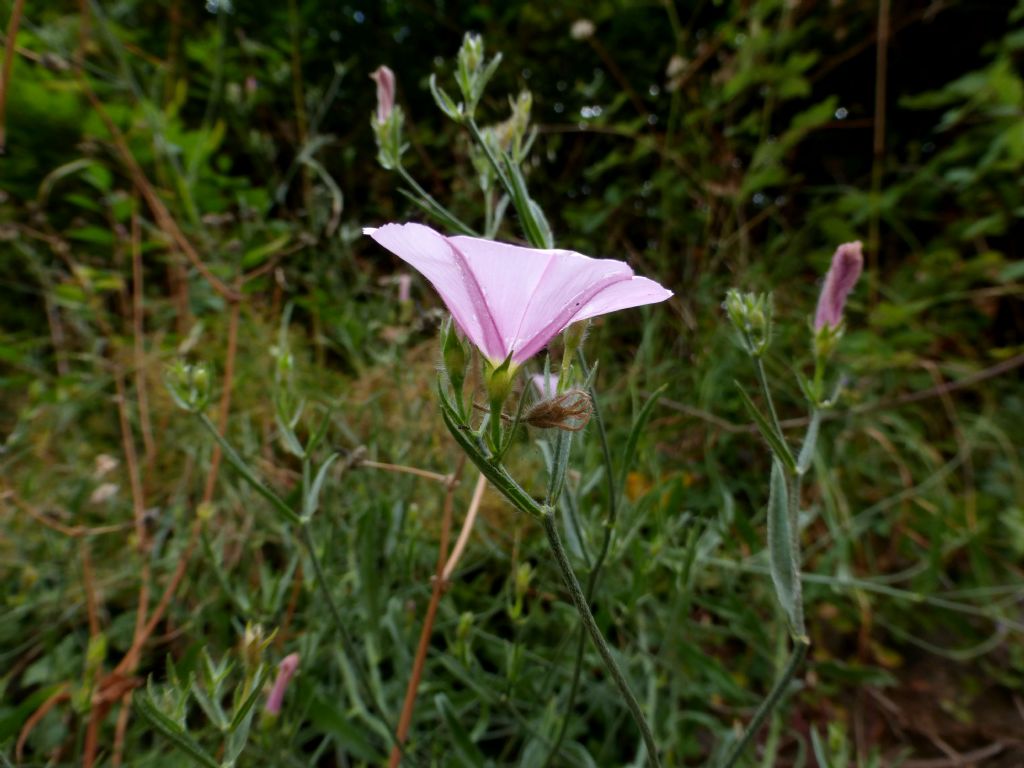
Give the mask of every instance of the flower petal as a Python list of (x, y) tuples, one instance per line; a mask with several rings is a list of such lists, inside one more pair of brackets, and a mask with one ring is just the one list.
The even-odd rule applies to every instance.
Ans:
[(673, 294), (650, 279), (635, 276), (628, 264), (614, 259), (594, 259), (573, 251), (554, 249), (536, 249), (465, 236), (446, 237), (428, 227), (417, 224), (388, 224), (380, 228), (366, 228), (363, 232), (421, 272), (437, 290), (463, 332), (484, 355), (496, 364), (510, 356), (517, 365), (537, 353), (570, 323), (625, 308), (663, 301)]
[(475, 281), (447, 238), (427, 226), (410, 223), (406, 224), (388, 224), (376, 229), (365, 228), (364, 233), (405, 261), (426, 277), (438, 292), (461, 330), (477, 348), (492, 360), (503, 360), (501, 341), (486, 303)]
[(532, 356), (566, 326), (573, 314), (603, 288), (615, 282), (629, 280), (633, 273), (629, 266), (620, 261), (594, 259), (572, 251), (556, 249), (534, 249), (464, 236), (447, 238), (463, 254), (482, 291), (501, 338), (503, 354), (513, 353), (513, 360), (518, 363)]
[(572, 323), (623, 309), (664, 301), (674, 294), (648, 278), (633, 276), (631, 271), (624, 263), (611, 260), (599, 260), (587, 259), (594, 265), (620, 264), (630, 271), (624, 276), (619, 273), (604, 275), (600, 270), (590, 273), (591, 280), (589, 287), (579, 293), (552, 317), (548, 325), (542, 328), (517, 352), (513, 359), (517, 361), (527, 359), (541, 350), (552, 339)]
[(633, 276), (630, 280), (619, 282), (609, 286), (597, 294), (574, 315), (571, 322), (594, 317), (620, 310), (661, 302), (673, 296), (673, 292), (665, 288), (658, 283), (645, 277)]

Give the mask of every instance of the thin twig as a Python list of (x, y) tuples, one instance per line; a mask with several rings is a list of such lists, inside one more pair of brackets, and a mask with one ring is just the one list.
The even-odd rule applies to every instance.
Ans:
[(90, 528), (85, 526), (68, 526), (51, 519), (34, 508), (22, 499), (10, 488), (5, 488), (0, 498), (9, 498), (21, 510), (41, 524), (66, 536), (73, 538), (81, 538), (121, 532), (132, 527), (132, 523), (123, 523)]
[(411, 474), (419, 477), (436, 481), (443, 484), (447, 484), (451, 482), (451, 476), (415, 467), (367, 460), (360, 460), (357, 466), (366, 467), (399, 473)]
[(148, 400), (148, 391), (145, 372), (143, 307), (144, 301), (143, 270), (141, 250), (141, 230), (136, 203), (138, 199), (133, 199), (131, 222), (132, 292), (133, 349), (134, 357), (136, 397), (138, 402), (139, 420), (147, 467), (151, 467), (156, 455), (156, 451)]
[(10, 18), (7, 29), (3, 63), (0, 72), (0, 156), (6, 153), (6, 104), (16, 45), (16, 39), (24, 6), (24, 0), (14, 0)]
[(135, 186), (146, 202), (156, 223), (201, 275), (222, 298), (232, 301), (239, 299), (237, 292), (226, 285), (211, 272), (180, 228), (175, 220), (148, 180), (144, 172), (132, 153), (122, 132), (113, 121), (89, 84), (83, 72), (79, 69), (79, 83), (83, 91), (110, 134), (119, 155)]
[(443, 507), (437, 564), (430, 598), (424, 619), (396, 731), (396, 743), (392, 748), (389, 760), (389, 768), (398, 768), (401, 762), (402, 754), (400, 747), (405, 743), (411, 723), (420, 682), (425, 664), (437, 610), (447, 582), (444, 577), (453, 515), (454, 494), (467, 457), (462, 453), (457, 467), (446, 486)]
[(877, 302), (879, 279), (880, 219), (881, 211), (880, 196), (885, 167), (885, 140), (887, 71), (890, 18), (890, 0), (880, 0), (878, 9), (877, 28), (874, 127), (873, 136), (873, 158), (871, 176), (871, 212), (869, 222), (869, 239), (868, 256), (870, 265), (869, 272), (872, 276), (870, 284), (872, 305)]
[(487, 485), (485, 476), (480, 475), (477, 480), (467, 513), (458, 537), (449, 557), (444, 566), (441, 579), (445, 583), (449, 582), (460, 560), (474, 526), (477, 516)]
[[(894, 397), (863, 404), (847, 409), (832, 409), (821, 414), (822, 420), (831, 420), (853, 415), (861, 415), (920, 402), (970, 388), (990, 379), (1006, 374), (1024, 365), (1024, 352), (959, 379)], [(757, 433), (757, 426), (752, 423), (743, 424), (726, 420), (702, 409), (662, 397), (659, 404), (665, 407), (706, 422), (723, 431), (734, 434)], [(780, 426), (787, 430), (805, 428), (811, 420), (807, 417), (780, 420)]]

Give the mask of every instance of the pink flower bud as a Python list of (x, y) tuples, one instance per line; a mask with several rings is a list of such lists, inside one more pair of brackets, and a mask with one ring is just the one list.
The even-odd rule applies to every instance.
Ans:
[(369, 76), (375, 81), (377, 88), (377, 101), (376, 118), (378, 123), (385, 123), (393, 111), (395, 99), (395, 75), (389, 67), (382, 65)]
[(300, 659), (299, 654), (293, 653), (284, 658), (280, 664), (277, 676), (267, 699), (265, 710), (268, 714), (277, 716), (280, 712), (283, 698), (290, 681), (298, 667)]
[(411, 292), (412, 276), (408, 273), (402, 273), (397, 276), (398, 296), (398, 301), (401, 303), (405, 303), (411, 301)]
[(555, 396), (558, 390), (559, 378), (558, 374), (550, 373), (546, 376), (543, 373), (539, 374), (535, 374), (530, 377), (533, 385), (541, 398), (551, 398)]
[(825, 326), (835, 328), (841, 324), (846, 299), (858, 280), (863, 267), (862, 245), (860, 240), (840, 245), (834, 255), (820, 294), (815, 319), (815, 331), (821, 330)]

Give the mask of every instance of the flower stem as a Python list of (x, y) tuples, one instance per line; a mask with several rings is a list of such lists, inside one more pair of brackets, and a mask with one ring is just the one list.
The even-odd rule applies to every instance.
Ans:
[(463, 222), (448, 209), (425, 190), (400, 163), (394, 168), (399, 175), (420, 198), (419, 202), (423, 208), (432, 214), (447, 226), (463, 234), (471, 236), (479, 236), (477, 232)]
[(642, 735), (648, 754), (649, 764), (655, 768), (661, 767), (653, 734), (636, 698), (622, 672), (612, 655), (609, 647), (595, 621), (581, 587), (576, 577), (558, 534), (554, 513), (551, 508), (545, 508), (542, 520), (547, 537), (564, 580), (583, 624), (620, 692)]
[[(614, 469), (607, 434), (594, 388), (590, 386), (589, 392), (593, 405), (594, 417), (601, 445), (607, 482), (607, 494), (608, 514), (604, 523), (604, 535), (601, 548), (588, 576), (585, 596), (589, 605), (593, 599), (599, 575), (610, 548), (611, 541), (617, 519), (619, 492), (616, 486)], [(548, 768), (559, 753), (567, 731), (571, 713), (573, 709), (578, 691), (585, 645), (585, 634), (581, 626), (576, 652), (572, 677), (562, 720), (558, 733), (545, 761), (544, 768)], [(577, 355), (584, 378), (589, 379), (591, 372), (580, 349)], [(568, 367), (563, 360), (563, 371)]]
[(755, 363), (758, 379), (768, 406), (772, 424), (778, 436), (784, 440), (784, 436), (773, 400), (768, 382), (762, 358), (759, 356), (755, 356)]
[(722, 768), (732, 768), (739, 759), (785, 692), (796, 671), (802, 663), (807, 653), (810, 643), (808, 637), (804, 636), (794, 639), (794, 647), (788, 663), (783, 672), (768, 695), (758, 708), (740, 740), (734, 747), (722, 764)]

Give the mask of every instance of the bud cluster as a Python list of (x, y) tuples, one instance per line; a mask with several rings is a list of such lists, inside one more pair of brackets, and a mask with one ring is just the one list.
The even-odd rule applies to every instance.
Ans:
[(176, 405), (184, 410), (195, 413), (202, 412), (210, 401), (211, 378), (208, 368), (204, 363), (190, 364), (181, 361), (177, 361), (168, 366), (165, 372), (165, 382), (168, 390)]
[(430, 89), (438, 106), (448, 117), (457, 122), (472, 120), (476, 109), (487, 83), (493, 75), (501, 61), (500, 52), (488, 62), (485, 57), (483, 40), (480, 35), (467, 32), (457, 56), (455, 79), (463, 100), (457, 104), (438, 84), (433, 74), (430, 79)]
[(773, 301), (771, 293), (745, 293), (730, 288), (723, 305), (730, 320), (737, 332), (739, 343), (748, 353), (755, 357), (761, 357), (771, 344)]

